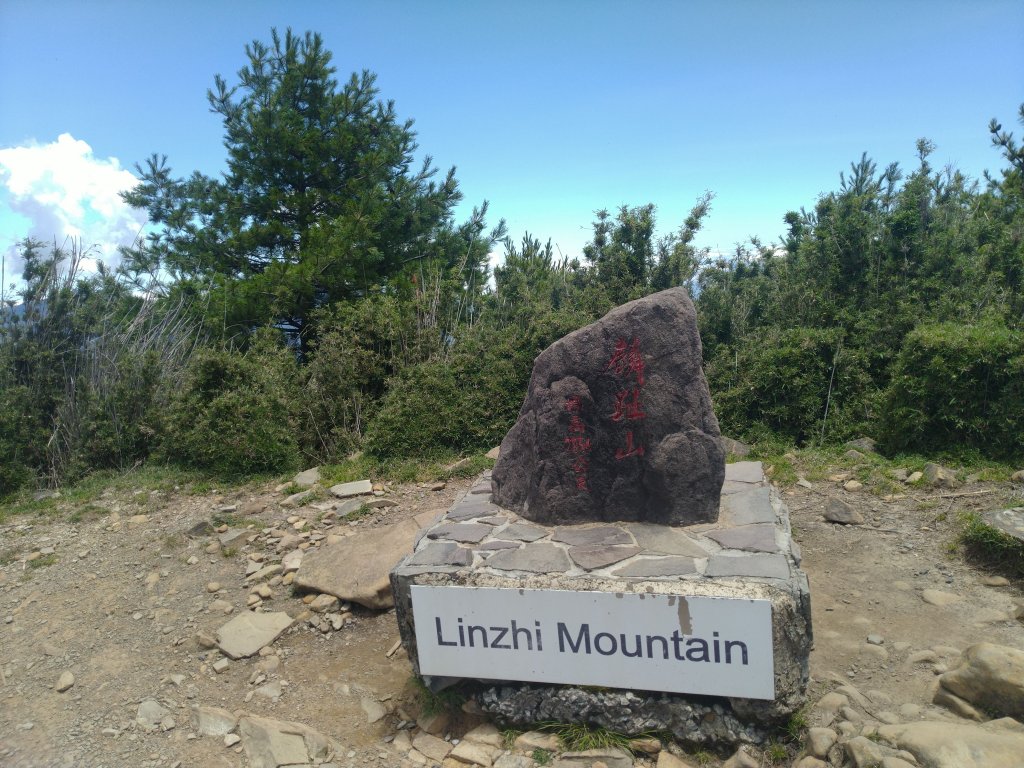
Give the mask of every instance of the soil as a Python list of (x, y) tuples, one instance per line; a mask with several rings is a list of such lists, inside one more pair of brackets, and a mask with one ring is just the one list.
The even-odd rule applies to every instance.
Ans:
[[(414, 720), (420, 709), (408, 659), (394, 648), (398, 635), (393, 612), (376, 613), (354, 606), (348, 625), (326, 633), (302, 619), (272, 644), (281, 666), (266, 678), (281, 683), (282, 695), (276, 700), (257, 693), (257, 658), (235, 661), (220, 675), (212, 667), (221, 654), (198, 646), (197, 633), (212, 634), (247, 605), (251, 589), (243, 577), (249, 556), (273, 555), (260, 531), (288, 526), (287, 517), (299, 514), (316, 537), (350, 525), (344, 521), (328, 528), (316, 509), (282, 510), (283, 495), (269, 486), (193, 496), (183, 491), (109, 490), (86, 506), (60, 500), (51, 513), (9, 516), (0, 526), (0, 766), (185, 767), (246, 766), (240, 746), (226, 748), (220, 738), (196, 737), (190, 714), (192, 705), (217, 706), (305, 724), (346, 745), (337, 765), (399, 765), (401, 760), (387, 742), (402, 722)], [(934, 678), (968, 646), (981, 640), (1024, 648), (1024, 624), (1010, 616), (1024, 583), (988, 586), (991, 575), (951, 552), (959, 512), (1021, 504), (1020, 486), (979, 482), (954, 490), (909, 488), (888, 501), (866, 489), (848, 493), (837, 479), (783, 490), (811, 584), (815, 645), (811, 658), (811, 703), (838, 684), (853, 684), (882, 710), (899, 712), (902, 705), (916, 705), (928, 717)], [(414, 484), (390, 487), (385, 494), (399, 504), (358, 520), (352, 527), (376, 526), (433, 511), (441, 512), (465, 492), (472, 480), (451, 480), (441, 491)], [(216, 532), (197, 533), (195, 526), (224, 515), (235, 504), (234, 522), (253, 526), (233, 550), (207, 553)], [(173, 728), (147, 732), (134, 723), (139, 703), (153, 697), (174, 717)], [(828, 497), (841, 497), (865, 516), (865, 525), (842, 526), (824, 522), (822, 515)], [(306, 609), (301, 593), (279, 584), (264, 608), (300, 616)], [(938, 607), (921, 599), (925, 589), (956, 595), (955, 603)], [(60, 694), (55, 686), (65, 670), (74, 674), (74, 686)], [(208, 608), (217, 598), (233, 604), (231, 615)], [(375, 701), (389, 714), (369, 723)], [(909, 657), (930, 648), (932, 655), (915, 663)], [(221, 583), (216, 595), (207, 591), (210, 582)]]

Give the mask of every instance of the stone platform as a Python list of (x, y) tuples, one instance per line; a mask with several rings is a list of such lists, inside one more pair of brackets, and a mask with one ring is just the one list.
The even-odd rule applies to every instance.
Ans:
[[(423, 532), (413, 551), (390, 574), (402, 640), (417, 673), (421, 674), (414, 609), (414, 594), (423, 616), (427, 599), (449, 601), (457, 614), (460, 603), (516, 600), (516, 595), (529, 598), (538, 618), (568, 615), (556, 606), (578, 597), (597, 607), (612, 605), (603, 615), (609, 631), (590, 636), (589, 624), (558, 622), (558, 634), (544, 624), (549, 655), (555, 642), (566, 654), (567, 669), (578, 655), (583, 662), (598, 661), (598, 677), (572, 682), (527, 669), (534, 656), (519, 654), (527, 663), (508, 674), (502, 664), (467, 665), (472, 674), (421, 675), (435, 691), (463, 678), (476, 679), (475, 698), (482, 708), (504, 722), (521, 725), (546, 720), (582, 720), (624, 732), (666, 729), (685, 742), (710, 744), (762, 741), (765, 724), (783, 721), (804, 703), (811, 638), (810, 602), (807, 578), (799, 568), (800, 550), (791, 537), (788, 510), (764, 476), (760, 461), (727, 464), (718, 522), (675, 527), (633, 522), (547, 526), (525, 521), (491, 502), (491, 484), (488, 472), (448, 512)], [(698, 618), (715, 614), (721, 606), (744, 615), (755, 608), (763, 609), (765, 650), (772, 670), (757, 669), (757, 653), (752, 642), (750, 668), (730, 670), (691, 663), (710, 662), (710, 640), (694, 640)], [(420, 629), (421, 638), (480, 657), (480, 646), (499, 648), (500, 626), (470, 626), (459, 615)], [(642, 635), (637, 610), (657, 609), (678, 611), (678, 632)], [(728, 675), (767, 676), (768, 693), (750, 697), (729, 695)], [(747, 664), (747, 644), (725, 641), (729, 634), (723, 627), (724, 659), (719, 658), (718, 632), (714, 632), (714, 660)], [(642, 637), (646, 643), (645, 665), (651, 659), (663, 665), (648, 685), (621, 682), (641, 675)], [(520, 624), (509, 625), (519, 644), (541, 645), (540, 619), (529, 630)], [(688, 689), (687, 677), (697, 670), (709, 681)], [(602, 592), (620, 599), (621, 613)], [(702, 643), (703, 658), (687, 648)], [(610, 683), (600, 678), (602, 666), (608, 670)], [(492, 653), (496, 663), (510, 657)]]

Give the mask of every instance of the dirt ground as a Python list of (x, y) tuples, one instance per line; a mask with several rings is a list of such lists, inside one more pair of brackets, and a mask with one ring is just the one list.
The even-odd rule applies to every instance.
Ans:
[[(219, 674), (211, 666), (220, 654), (198, 647), (197, 632), (213, 633), (246, 606), (251, 590), (244, 577), (247, 560), (273, 555), (260, 531), (289, 527), (288, 516), (303, 516), (314, 538), (350, 525), (344, 521), (329, 527), (314, 509), (282, 510), (282, 495), (269, 486), (191, 495), (183, 491), (110, 490), (85, 507), (61, 500), (51, 513), (9, 516), (0, 526), (0, 766), (52, 766), (197, 768), (246, 765), (240, 746), (227, 749), (219, 738), (197, 738), (190, 717), (191, 705), (211, 705), (305, 723), (348, 747), (337, 764), (391, 766), (400, 762), (387, 743), (401, 721), (415, 719), (417, 706), (410, 665), (402, 650), (389, 656), (398, 638), (393, 612), (375, 613), (355, 607), (348, 625), (326, 633), (302, 620), (273, 643), (281, 665), (265, 675), (256, 668), (259, 658), (235, 661)], [(838, 683), (852, 683), (884, 711), (928, 714), (934, 677), (968, 645), (982, 640), (1024, 648), (1024, 623), (1011, 619), (1012, 602), (1023, 595), (1020, 581), (1002, 585), (949, 550), (959, 512), (1021, 503), (1021, 489), (1007, 484), (972, 483), (954, 491), (915, 487), (886, 500), (866, 489), (848, 493), (840, 480), (820, 480), (783, 489), (811, 583), (815, 645), (811, 659), (811, 703)], [(414, 484), (392, 487), (386, 495), (399, 503), (360, 520), (356, 526), (372, 526), (446, 508), (467, 490), (471, 480), (452, 480), (441, 491)], [(228, 514), (253, 528), (236, 546), (217, 554), (205, 551), (217, 534), (193, 531), (196, 525)], [(865, 525), (842, 526), (824, 522), (822, 515), (828, 497), (844, 498), (866, 517)], [(174, 719), (150, 733), (134, 724), (138, 705), (155, 698)], [(279, 584), (264, 607), (298, 616), (306, 609), (301, 594)], [(949, 605), (932, 605), (922, 598), (925, 589), (948, 594)], [(59, 693), (55, 686), (65, 670), (75, 675), (72, 688)], [(215, 599), (232, 604), (232, 614), (209, 608)], [(267, 683), (280, 682), (280, 696), (265, 695)], [(371, 723), (377, 704), (389, 714)]]

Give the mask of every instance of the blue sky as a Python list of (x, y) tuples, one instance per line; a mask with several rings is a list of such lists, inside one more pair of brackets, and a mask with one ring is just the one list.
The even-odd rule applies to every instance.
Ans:
[(421, 148), (441, 167), (457, 166), (466, 209), (488, 198), (493, 219), (504, 216), (515, 239), (525, 231), (554, 240), (566, 256), (579, 256), (596, 209), (656, 203), (661, 231), (675, 229), (705, 189), (717, 195), (698, 245), (725, 252), (751, 235), (777, 241), (785, 211), (812, 205), (865, 150), (882, 166), (894, 160), (911, 167), (917, 137), (929, 137), (937, 146), (933, 165), (952, 165), (973, 176), (1003, 165), (986, 132), (992, 116), (1018, 131), (1015, 111), (1024, 98), (1024, 2), (599, 2), (289, 2), (0, 0), (0, 251), (6, 252), (9, 281), (14, 243), (29, 234), (49, 240), (73, 233), (108, 262), (118, 243), (135, 236), (145, 218), (119, 205), (116, 192), (132, 182), (127, 170), (153, 152), (165, 153), (178, 175), (223, 170), (222, 127), (204, 98), (216, 72), (232, 80), (252, 39), (268, 40), (271, 27), (320, 31), (342, 77), (365, 67), (377, 73), (382, 96), (395, 101), (400, 116), (415, 118)]

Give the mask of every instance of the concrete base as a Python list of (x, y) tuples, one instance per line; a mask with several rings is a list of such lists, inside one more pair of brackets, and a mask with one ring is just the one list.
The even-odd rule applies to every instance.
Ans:
[[(400, 636), (418, 675), (420, 671), (412, 599), (412, 586), (507, 588), (762, 600), (770, 602), (775, 698), (767, 700), (601, 688), (580, 685), (488, 680), (473, 686), (479, 706), (504, 721), (521, 725), (545, 719), (578, 719), (622, 731), (667, 730), (683, 741), (708, 744), (761, 741), (764, 725), (784, 721), (804, 704), (808, 675), (808, 657), (812, 642), (809, 588), (805, 574), (799, 568), (800, 550), (791, 537), (788, 511), (775, 490), (765, 481), (760, 461), (727, 464), (719, 521), (675, 528), (641, 523), (609, 523), (546, 527), (524, 521), (490, 502), (490, 476), (486, 472), (471, 490), (419, 538), (413, 553), (391, 572)], [(460, 679), (425, 677), (427, 685), (438, 690)], [(453, 590), (456, 601), (463, 590)]]

